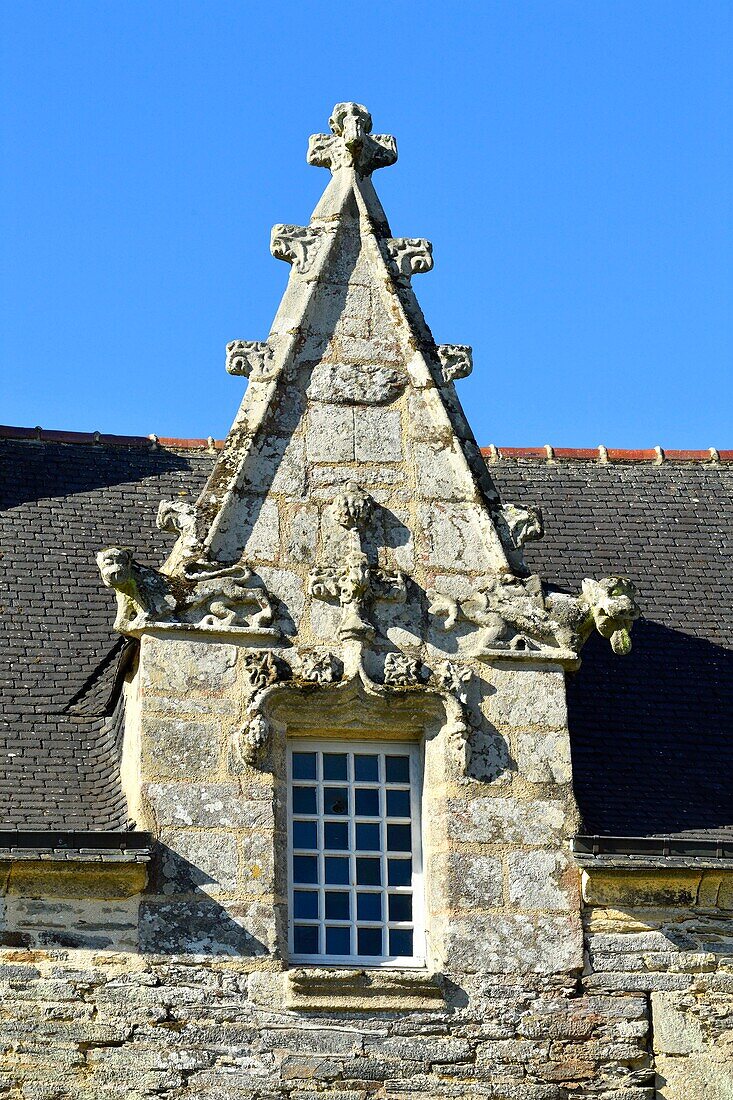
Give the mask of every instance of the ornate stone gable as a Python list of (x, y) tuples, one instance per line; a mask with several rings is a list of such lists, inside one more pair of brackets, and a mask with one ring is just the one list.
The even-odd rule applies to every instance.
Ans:
[[(415, 298), (413, 278), (433, 268), (432, 245), (422, 237), (394, 238), (371, 182), (372, 171), (397, 159), (394, 139), (373, 135), (370, 114), (359, 104), (338, 104), (331, 117), (331, 135), (312, 138), (308, 161), (329, 168), (332, 177), (307, 226), (277, 224), (272, 231), (272, 254), (291, 265), (287, 288), (267, 341), (233, 339), (227, 346), (227, 370), (249, 380), (242, 404), (212, 474), (195, 505), (163, 503), (158, 525), (179, 537), (168, 561), (159, 572), (138, 566), (129, 551), (113, 548), (99, 555), (103, 580), (118, 592), (118, 628), (131, 635), (150, 629), (229, 633), (259, 644), (311, 648), (335, 639), (339, 648), (358, 640), (373, 673), (393, 651), (429, 664), (455, 655), (479, 658), (510, 653), (572, 664), (594, 623), (620, 650), (628, 647), (628, 626), (636, 612), (629, 582), (608, 578), (577, 596), (544, 593), (540, 579), (525, 576), (522, 544), (543, 535), (539, 509), (500, 502), (461, 409), (454, 384), (472, 370), (470, 346), (435, 344)], [(343, 523), (338, 504), (356, 493), (370, 502), (358, 524)]]

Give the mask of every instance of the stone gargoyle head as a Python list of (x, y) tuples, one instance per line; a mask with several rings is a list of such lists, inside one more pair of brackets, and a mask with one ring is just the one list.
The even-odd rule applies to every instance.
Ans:
[(96, 560), (103, 582), (106, 586), (127, 594), (132, 597), (135, 593), (135, 583), (133, 569), (133, 556), (131, 550), (112, 547), (100, 551), (96, 556)]
[(609, 640), (614, 653), (624, 655), (631, 650), (630, 632), (632, 623), (640, 614), (635, 587), (628, 578), (618, 577), (608, 577), (599, 580), (587, 579), (582, 581), (581, 598), (587, 605), (593, 617), (595, 628), (601, 636)]

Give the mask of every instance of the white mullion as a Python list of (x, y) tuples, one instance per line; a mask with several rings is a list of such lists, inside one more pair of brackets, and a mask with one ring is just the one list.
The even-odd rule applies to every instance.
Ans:
[(356, 841), (355, 770), (354, 752), (351, 748), (347, 754), (348, 814), (349, 860), (349, 920), (351, 955), (354, 958), (357, 954), (356, 896)]

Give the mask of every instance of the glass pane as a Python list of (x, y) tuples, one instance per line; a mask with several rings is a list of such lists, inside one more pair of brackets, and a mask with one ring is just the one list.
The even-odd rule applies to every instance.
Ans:
[(350, 920), (350, 894), (345, 891), (326, 891), (325, 896), (325, 915), (326, 919), (335, 920)]
[(377, 782), (379, 778), (378, 756), (374, 755), (361, 755), (357, 754), (354, 758), (354, 777), (356, 781), (373, 782)]
[(381, 885), (381, 864), (378, 858), (365, 857), (356, 859), (356, 877), (358, 885)]
[(309, 884), (318, 882), (318, 877), (317, 856), (311, 856), (297, 855), (293, 857), (293, 881), (296, 883), (304, 883)]
[(401, 825), (387, 824), (387, 847), (388, 851), (411, 851), (411, 825)]
[(412, 863), (411, 859), (388, 859), (388, 884), (391, 886), (407, 886), (411, 885), (412, 873)]
[(389, 896), (389, 920), (397, 922), (408, 922), (412, 920), (412, 894), (393, 894)]
[(294, 916), (297, 918), (314, 919), (318, 919), (318, 894), (314, 891), (307, 891), (295, 890), (293, 897), (293, 902)]
[(355, 792), (355, 812), (357, 816), (379, 816), (379, 791), (376, 789), (369, 789), (357, 788)]
[(293, 787), (292, 800), (293, 812), (300, 814), (313, 814), (317, 813), (316, 795), (316, 787)]
[(330, 927), (326, 926), (326, 954), (333, 955), (348, 955), (351, 953), (350, 942), (350, 927)]
[(356, 826), (356, 848), (360, 850), (376, 851), (380, 851), (380, 827), (379, 823), (368, 824), (359, 822)]
[(348, 788), (324, 788), (324, 814), (338, 814), (340, 815), (348, 813)]
[(409, 756), (386, 756), (386, 782), (409, 783)]
[(293, 847), (298, 848), (315, 849), (318, 847), (317, 838), (317, 825), (316, 821), (301, 821), (293, 820)]
[(294, 949), (296, 954), (318, 954), (318, 926), (303, 926), (296, 925), (294, 929)]
[(382, 932), (381, 928), (359, 928), (357, 931), (358, 954), (361, 956), (380, 956), (382, 953)]
[(410, 817), (410, 792), (407, 790), (390, 790), (386, 791), (386, 808), (388, 817)]
[(357, 919), (367, 921), (382, 921), (382, 898), (380, 893), (371, 893), (361, 892), (357, 894)]
[(317, 776), (316, 766), (317, 762), (317, 753), (308, 753), (294, 752), (292, 755), (292, 775), (294, 780), (315, 780)]
[(413, 934), (412, 930), (400, 929), (389, 929), (389, 954), (395, 956), (412, 956), (413, 952)]
[(347, 778), (347, 753), (323, 753), (323, 776), (324, 780), (341, 780), (345, 781)]
[(346, 822), (324, 822), (324, 845), (325, 849), (334, 850), (348, 850), (349, 846), (348, 839), (348, 826)]
[(349, 859), (341, 857), (325, 857), (325, 883), (331, 885), (349, 885)]

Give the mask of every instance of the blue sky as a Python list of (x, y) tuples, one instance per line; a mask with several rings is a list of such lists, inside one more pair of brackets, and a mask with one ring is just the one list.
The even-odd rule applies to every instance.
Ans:
[(353, 98), (371, 108), (376, 130), (396, 134), (401, 159), (374, 177), (396, 236), (427, 236), (434, 244), (435, 269), (414, 284), (437, 341), (473, 344), (474, 374), (458, 386), (478, 440), (485, 445), (733, 447), (733, 216), (733, 4), (703, 0), (496, 0), (480, 3), (299, 2), (19, 0), (0, 13), (1, 168), (0, 421), (17, 425), (169, 436), (223, 436), (233, 418), (244, 384), (224, 373), (224, 346), (231, 338), (265, 338), (289, 271), (268, 253), (271, 224), (306, 222), (328, 176), (304, 163), (308, 134), (325, 129), (334, 102)]

